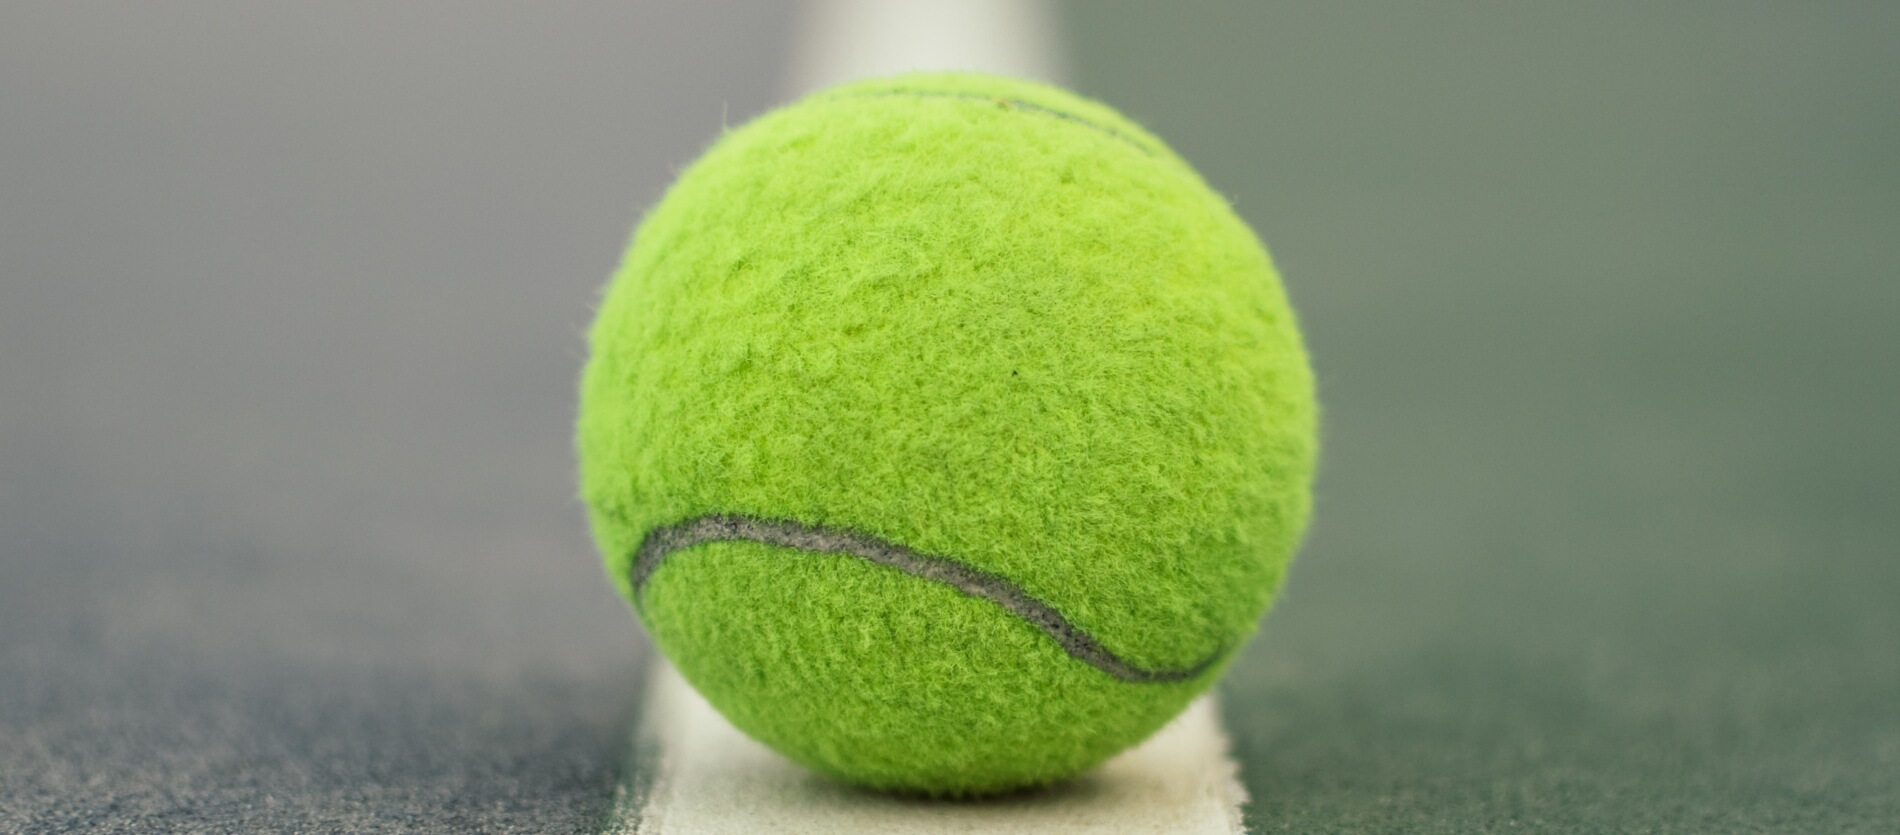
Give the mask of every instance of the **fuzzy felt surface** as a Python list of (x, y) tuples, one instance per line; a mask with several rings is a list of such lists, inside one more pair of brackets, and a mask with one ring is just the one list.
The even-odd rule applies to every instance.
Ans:
[(1093, 765), (1153, 732), (1217, 677), (1221, 663), (1184, 682), (1123, 682), (1065, 653), (1050, 636), (993, 602), (856, 557), (750, 542), (709, 542), (673, 555), (634, 593), (633, 557), (651, 531), (697, 517), (728, 514), (854, 531), (1003, 577), (1134, 666), (1164, 670), (1233, 654), (1266, 610), (1304, 527), (1317, 445), (1313, 384), (1292, 313), (1264, 248), (1218, 195), (1157, 139), (1109, 109), (1052, 88), (988, 76), (912, 75), (833, 88), (725, 134), (645, 218), (596, 315), (577, 431), (584, 494), (608, 570), (680, 672), (737, 726), (796, 760), (862, 784), (938, 794), (979, 794), (1058, 779)]

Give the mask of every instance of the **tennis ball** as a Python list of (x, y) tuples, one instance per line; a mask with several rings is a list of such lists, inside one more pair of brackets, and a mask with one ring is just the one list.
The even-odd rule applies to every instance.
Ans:
[(1215, 681), (1263, 616), (1305, 525), (1316, 452), (1316, 399), (1295, 320), (1265, 249), (1225, 202), (1157, 138), (1104, 106), (1046, 86), (976, 74), (927, 74), (856, 83), (820, 92), (727, 133), (684, 173), (641, 223), (592, 325), (577, 428), (582, 491), (610, 575), (682, 675), (735, 726), (799, 763), (862, 785), (937, 795), (973, 795), (1050, 782), (1089, 768), (1156, 731)]

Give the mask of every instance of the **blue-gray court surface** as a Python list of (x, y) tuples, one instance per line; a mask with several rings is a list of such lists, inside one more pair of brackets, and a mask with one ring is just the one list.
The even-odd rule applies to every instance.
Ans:
[[(1314, 530), (1281, 603), (1222, 690), (1222, 712), (1258, 832), (1893, 832), (1900, 829), (1900, 471), (1900, 5), (1842, 4), (1073, 4), (1062, 9), (1074, 87), (1114, 103), (1177, 145), (1268, 239), (1301, 312), (1322, 381), (1327, 445)], [(589, 307), (638, 213), (711, 136), (779, 99), (793, 20), (781, 5), (127, 4), (27, 2), (0, 7), (0, 831), (600, 831), (630, 770), (647, 649), (598, 569), (573, 492), (569, 422)]]

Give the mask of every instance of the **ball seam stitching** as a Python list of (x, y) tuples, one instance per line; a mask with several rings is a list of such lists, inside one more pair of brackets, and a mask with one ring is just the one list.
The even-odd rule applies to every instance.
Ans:
[(713, 542), (754, 542), (812, 553), (847, 555), (951, 587), (967, 595), (989, 601), (1044, 632), (1068, 654), (1119, 680), (1137, 683), (1179, 682), (1195, 678), (1213, 666), (1226, 651), (1225, 645), (1186, 668), (1145, 668), (1127, 662), (1049, 605), (1006, 578), (941, 556), (923, 553), (876, 536), (852, 530), (734, 514), (708, 514), (653, 528), (642, 540), (631, 561), (630, 578), (636, 605), (644, 608), (642, 592), (647, 582), (671, 554)]

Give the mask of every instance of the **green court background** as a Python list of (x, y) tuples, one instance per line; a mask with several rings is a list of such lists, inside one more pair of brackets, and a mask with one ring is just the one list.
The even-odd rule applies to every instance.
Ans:
[(1224, 691), (1258, 831), (1895, 832), (1900, 821), (1900, 331), (1900, 5), (1878, 3), (1344, 4), (1113, 4), (1069, 4), (1079, 86), (1132, 112), (1194, 161), (1268, 240), (1303, 318), (1321, 381), (1326, 443), (1314, 531), (1279, 606)]

